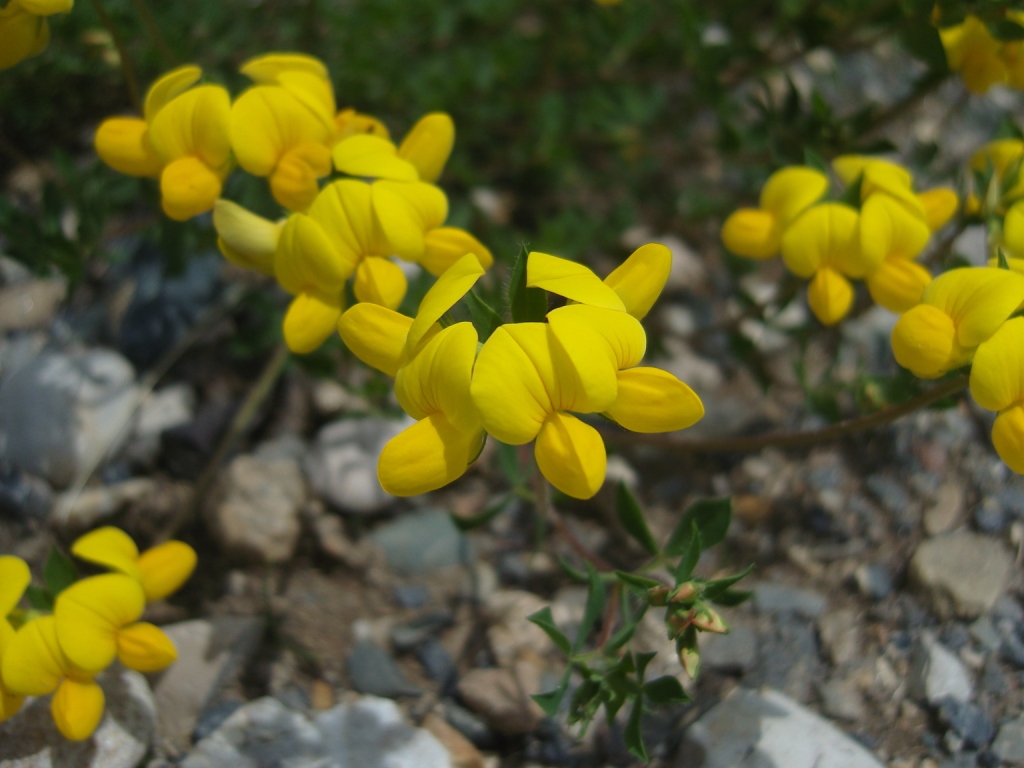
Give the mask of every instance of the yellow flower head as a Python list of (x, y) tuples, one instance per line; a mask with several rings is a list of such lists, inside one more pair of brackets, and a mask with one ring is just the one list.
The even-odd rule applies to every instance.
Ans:
[(987, 340), (979, 345), (972, 364), (970, 383), (972, 395), (979, 405), (998, 414), (992, 429), (993, 444), (1002, 460), (1015, 472), (1024, 474), (1024, 318), (1018, 317), (1007, 321)]
[(319, 190), (318, 180), (330, 173), (330, 157), (337, 135), (334, 93), (326, 68), (318, 59), (299, 54), (269, 54), (250, 60), (240, 70), (256, 83), (237, 99), (230, 112), (230, 133), (231, 145), (240, 166), (253, 175), (269, 178), (272, 195), (286, 209), (303, 212), (311, 205)]
[(848, 278), (862, 278), (874, 271), (880, 264), (877, 250), (864, 253), (860, 246), (859, 213), (848, 206), (838, 203), (824, 203), (810, 209), (785, 231), (782, 242), (782, 258), (788, 269), (799, 277), (811, 279), (808, 289), (808, 304), (815, 315), (824, 325), (833, 325), (846, 316), (852, 304), (854, 293)]
[(738, 210), (731, 214), (723, 225), (721, 233), (722, 241), (731, 252), (748, 258), (765, 259), (778, 255), (784, 230), (802, 213), (824, 196), (828, 188), (828, 178), (821, 172), (808, 167), (794, 166), (781, 169), (770, 177), (762, 190), (758, 209), (746, 208)]
[(959, 206), (959, 200), (955, 191), (947, 187), (936, 188), (919, 193), (914, 193), (912, 176), (908, 170), (895, 163), (874, 157), (859, 155), (846, 155), (835, 158), (831, 166), (846, 186), (850, 186), (860, 180), (861, 201), (865, 202), (870, 198), (881, 194), (901, 203), (912, 214), (925, 222), (931, 232), (936, 231), (944, 226), (956, 212)]
[(1024, 300), (1024, 277), (1011, 271), (988, 267), (954, 269), (937, 277), (924, 291), (921, 304), (904, 313), (893, 328), (891, 342), (897, 362), (921, 378), (936, 378), (970, 361), (978, 345), (990, 338)]
[(363, 361), (395, 378), (395, 394), (404, 411), (418, 421), (387, 443), (378, 461), (378, 475), (382, 488), (396, 496), (409, 496), (440, 488), (461, 476), (479, 453), (485, 435), (469, 392), (479, 336), (471, 323), (461, 322), (442, 329), (437, 321), (466, 293), (485, 271), (474, 254), (467, 254), (446, 271), (425, 295), (415, 318), (409, 318), (382, 306), (365, 303), (356, 305), (342, 316), (338, 329), (347, 346)]
[[(965, 85), (970, 92), (977, 94), (985, 93), (993, 84), (1007, 84), (1021, 88), (1020, 47), (1018, 42), (1003, 42), (993, 37), (985, 24), (975, 16), (968, 15), (961, 24), (942, 28), (939, 31), (950, 69), (960, 73)], [(1010, 17), (1019, 22), (1022, 13), (1009, 13)]]
[(930, 239), (931, 231), (925, 220), (916, 216), (905, 206), (888, 195), (874, 193), (864, 202), (859, 219), (860, 248), (865, 262), (878, 265), (866, 275), (866, 282), (873, 300), (890, 311), (901, 313), (920, 303), (923, 291), (931, 281), (931, 273), (913, 261), (922, 251)]
[[(1024, 176), (1019, 170), (1021, 161), (1024, 157), (1024, 141), (1017, 139), (1000, 139), (985, 144), (973, 154), (970, 160), (970, 167), (972, 171), (983, 172), (990, 170), (996, 174), (1001, 185), (1010, 187), (1002, 196), (1004, 200), (1011, 201), (1024, 195)], [(1018, 177), (1011, 183), (1005, 177), (1016, 168)], [(976, 190), (978, 195), (984, 196), (987, 190)], [(981, 201), (977, 200), (976, 205), (980, 211)]]
[(221, 86), (205, 85), (194, 87), (202, 75), (200, 67), (188, 65), (169, 72), (151, 86), (146, 97), (143, 118), (110, 117), (99, 126), (94, 141), (97, 154), (112, 168), (128, 175), (159, 178), (163, 209), (170, 218), (181, 221), (211, 210), (221, 193), (223, 181), (230, 169), (231, 153), (228, 130), (231, 107), (229, 93)]
[(389, 139), (389, 132), (386, 126), (378, 119), (370, 115), (359, 113), (351, 108), (340, 110), (335, 117), (336, 134), (339, 141), (354, 135), (368, 134), (386, 139)]
[(135, 579), (142, 587), (147, 601), (151, 602), (164, 599), (178, 590), (188, 580), (195, 568), (197, 560), (195, 551), (188, 545), (179, 541), (169, 541), (151, 548), (140, 554), (133, 540), (123, 531), (114, 527), (104, 527), (86, 534), (75, 541), (71, 548), (71, 553), (82, 559), (105, 567)]
[(274, 275), (274, 257), (284, 222), (271, 222), (226, 199), (218, 199), (214, 207), (213, 222), (218, 235), (218, 248), (227, 259), (236, 265), (268, 275)]
[(12, 67), (26, 59), (39, 54), (47, 47), (50, 37), (50, 31), (47, 17), (52, 15), (71, 12), (74, 0), (10, 0), (0, 11), (0, 71)]
[(13, 556), (0, 556), (0, 722), (10, 718), (20, 710), (25, 696), (14, 692), (5, 685), (2, 673), (3, 659), (15, 636), (15, 631), (7, 617), (15, 609), (31, 579), (30, 571), (24, 560)]
[(421, 181), (433, 183), (440, 177), (454, 144), (455, 128), (450, 116), (444, 113), (430, 113), (419, 120), (397, 147), (385, 136), (366, 133), (352, 136), (339, 142), (333, 152), (334, 165), (339, 171), (353, 176), (388, 179), (395, 181)]

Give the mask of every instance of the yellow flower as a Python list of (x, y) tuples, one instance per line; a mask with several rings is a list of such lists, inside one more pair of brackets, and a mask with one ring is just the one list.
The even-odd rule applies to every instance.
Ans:
[(1024, 277), (1011, 271), (988, 267), (954, 269), (934, 279), (923, 293), (922, 303), (903, 314), (893, 328), (891, 342), (897, 362), (921, 378), (937, 378), (954, 369), (970, 362), (978, 345), (990, 338), (1024, 300)]
[[(1012, 171), (1017, 172), (1018, 176), (1003, 195), (1004, 200), (1011, 201), (1024, 195), (1024, 174), (1020, 174), (1020, 163), (1024, 156), (1024, 141), (1017, 139), (1000, 139), (985, 144), (973, 154), (970, 160), (970, 167), (972, 171), (983, 172), (991, 169), (996, 175), (1001, 183), (1006, 184), (1006, 176)], [(977, 190), (978, 195), (985, 196), (986, 190)], [(978, 201), (978, 209), (981, 209), (981, 201)]]
[(77, 668), (93, 675), (103, 670), (117, 658), (124, 666), (143, 672), (154, 672), (165, 668), (176, 659), (177, 653), (173, 644), (163, 632), (151, 624), (138, 621), (146, 604), (146, 595), (140, 582), (130, 576), (115, 573), (91, 577), (81, 580), (60, 593), (56, 601), (54, 612), (57, 639), (68, 660)]
[(144, 107), (144, 119), (118, 117), (106, 119), (98, 128), (94, 141), (97, 154), (112, 168), (128, 175), (159, 178), (164, 212), (172, 219), (183, 221), (212, 209), (221, 192), (223, 181), (231, 167), (231, 149), (228, 134), (230, 96), (223, 87), (211, 85), (192, 87), (201, 77), (201, 68), (189, 65), (173, 70), (154, 83), (148, 91)]
[(359, 134), (368, 134), (388, 139), (389, 133), (385, 125), (379, 120), (373, 116), (359, 113), (353, 109), (349, 108), (339, 111), (335, 117), (336, 133), (338, 141)]
[(748, 258), (767, 259), (778, 254), (784, 230), (802, 213), (824, 196), (828, 188), (828, 179), (823, 173), (808, 167), (794, 166), (781, 169), (769, 178), (762, 190), (758, 208), (746, 208), (738, 210), (730, 215), (723, 225), (721, 233), (722, 241), (731, 252)]
[(274, 275), (274, 257), (284, 222), (271, 222), (226, 199), (218, 199), (214, 207), (213, 222), (218, 235), (218, 248), (225, 257), (234, 264), (268, 275)]
[(0, 556), (0, 723), (8, 719), (19, 711), (24, 701), (24, 696), (14, 692), (6, 686), (2, 674), (3, 659), (15, 636), (15, 631), (7, 617), (15, 609), (31, 579), (30, 571), (24, 560), (13, 556)]
[(272, 195), (286, 209), (303, 212), (311, 205), (319, 190), (318, 180), (330, 173), (330, 157), (337, 135), (334, 93), (325, 67), (318, 59), (298, 54), (268, 54), (248, 61), (240, 69), (256, 83), (239, 97), (231, 109), (230, 128), (231, 145), (240, 166), (253, 175), (269, 178)]
[(897, 164), (874, 157), (859, 155), (842, 155), (833, 160), (832, 167), (845, 185), (849, 187), (860, 180), (861, 201), (865, 202), (871, 197), (879, 194), (886, 195), (901, 203), (910, 212), (924, 221), (932, 233), (942, 228), (956, 212), (959, 206), (959, 200), (955, 191), (946, 187), (935, 188), (919, 193), (914, 193), (912, 176), (908, 170)]
[[(939, 32), (946, 54), (950, 69), (960, 72), (965, 85), (970, 92), (977, 94), (985, 93), (993, 84), (1008, 84), (1020, 88), (1019, 55), (1019, 42), (1004, 43), (993, 37), (984, 23), (975, 16), (968, 15), (961, 24), (943, 28)], [(1019, 22), (1021, 14), (1011, 12), (1010, 17)]]
[(22, 695), (43, 696), (52, 693), (51, 712), (58, 730), (69, 740), (80, 741), (91, 736), (102, 719), (105, 705), (104, 692), (93, 679), (94, 674), (79, 668), (66, 656), (57, 636), (56, 619), (52, 616), (44, 616), (30, 621), (21, 627), (13, 637), (3, 658), (2, 674), (6, 687)]
[(378, 462), (378, 476), (382, 487), (391, 494), (404, 497), (438, 489), (460, 477), (480, 452), (485, 435), (469, 392), (479, 336), (471, 323), (459, 322), (441, 330), (438, 321), (473, 285), (485, 270), (473, 254), (467, 254), (446, 271), (425, 295), (414, 320), (377, 304), (359, 304), (344, 313), (339, 323), (339, 333), (354, 354), (369, 365), (395, 377), (395, 394), (403, 410), (418, 421), (387, 443)]
[(8, 69), (26, 59), (39, 54), (47, 47), (50, 37), (50, 31), (47, 16), (71, 12), (74, 0), (11, 0), (0, 11), (0, 70)]
[(970, 383), (972, 395), (979, 405), (998, 414), (992, 429), (993, 444), (1001, 459), (1015, 472), (1024, 474), (1024, 318), (1018, 317), (1007, 321), (987, 340), (979, 345), (972, 364)]
[(824, 325), (833, 325), (846, 316), (852, 304), (854, 293), (848, 278), (862, 278), (879, 267), (878, 252), (862, 253), (859, 241), (859, 217), (857, 211), (845, 205), (837, 203), (824, 203), (809, 210), (787, 229), (782, 241), (782, 258), (788, 269), (799, 277), (811, 279), (808, 289), (808, 304), (815, 315)]
[(924, 290), (931, 281), (931, 275), (926, 269), (913, 261), (922, 251), (930, 239), (931, 231), (925, 220), (916, 216), (900, 203), (885, 194), (873, 194), (863, 205), (859, 219), (860, 248), (866, 262), (879, 265), (867, 274), (866, 283), (873, 300), (892, 312), (901, 313), (919, 304)]
[(143, 588), (146, 600), (150, 602), (163, 599), (175, 592), (188, 580), (195, 568), (197, 560), (195, 550), (183, 542), (172, 540), (151, 548), (140, 554), (133, 540), (123, 531), (114, 527), (103, 527), (78, 538), (71, 547), (72, 554), (84, 560), (104, 566), (138, 581)]

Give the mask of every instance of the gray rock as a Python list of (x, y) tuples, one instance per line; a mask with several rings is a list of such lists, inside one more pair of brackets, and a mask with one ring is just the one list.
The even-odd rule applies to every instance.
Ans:
[(304, 466), (314, 493), (339, 509), (350, 513), (367, 514), (376, 512), (393, 502), (393, 497), (382, 489), (377, 478), (377, 463), (384, 445), (412, 423), (411, 419), (397, 420), (372, 417), (339, 421), (326, 426), (319, 432)]
[(935, 706), (948, 697), (958, 702), (966, 702), (972, 697), (973, 683), (970, 673), (957, 656), (939, 643), (931, 633), (925, 631), (911, 654), (907, 681), (908, 693), (912, 698), (925, 701)]
[(867, 714), (862, 695), (855, 685), (845, 680), (831, 680), (820, 687), (819, 691), (824, 712), (834, 718), (851, 722), (859, 722), (865, 719)]
[(1011, 765), (1024, 765), (1024, 715), (1002, 724), (999, 729), (996, 739), (992, 746), (992, 750), (1001, 760)]
[(756, 662), (758, 640), (754, 630), (746, 626), (735, 626), (730, 633), (723, 635), (709, 635), (701, 650), (701, 662), (704, 667), (727, 673), (744, 673), (752, 669)]
[(827, 604), (826, 598), (818, 593), (813, 591), (781, 584), (770, 584), (766, 583), (757, 585), (754, 589), (754, 606), (760, 613), (793, 613), (802, 617), (812, 619), (818, 617), (825, 611)]
[(53, 723), (49, 697), (29, 700), (19, 714), (0, 725), (0, 768), (136, 768), (147, 753), (156, 733), (156, 714), (154, 700), (145, 678), (133, 671), (114, 666), (97, 678), (105, 693), (106, 705), (104, 718), (93, 736), (81, 742), (69, 742), (57, 730)]
[(185, 383), (177, 383), (150, 393), (142, 402), (138, 412), (131, 438), (126, 450), (127, 457), (138, 464), (149, 465), (155, 461), (160, 451), (160, 437), (164, 431), (190, 423), (194, 419), (196, 400), (195, 393), (192, 387)]
[(1007, 516), (1003, 507), (997, 498), (992, 496), (986, 496), (975, 509), (973, 515), (976, 527), (984, 533), (997, 534), (1005, 528), (1007, 521)]
[(237, 678), (257, 649), (263, 632), (263, 622), (257, 617), (228, 617), (212, 620), (193, 620), (162, 627), (178, 649), (178, 660), (157, 678), (153, 687), (158, 715), (159, 741), (164, 750), (172, 754), (184, 752), (190, 745), (202, 712), (213, 704), (213, 699), (220, 688)]
[(826, 613), (819, 617), (818, 622), (819, 638), (824, 649), (834, 665), (839, 666), (849, 663), (859, 656), (861, 648), (861, 628), (863, 621), (854, 610), (845, 608)]
[(496, 731), (509, 735), (520, 735), (532, 732), (543, 719), (544, 713), (532, 699), (513, 673), (505, 669), (491, 668), (478, 668), (472, 670), (462, 677), (458, 684), (458, 693), (466, 705)]
[(133, 367), (124, 357), (110, 350), (95, 349), (70, 353), (44, 352), (5, 377), (0, 385), (0, 459), (19, 469), (42, 476), (57, 488), (67, 487), (117, 451), (128, 437), (127, 426), (138, 403), (139, 395)]
[(936, 492), (934, 504), (925, 511), (923, 521), (925, 532), (930, 536), (941, 534), (953, 529), (962, 521), (964, 509), (964, 491), (960, 484), (953, 482), (947, 482), (940, 486)]
[(395, 703), (389, 700), (367, 696), (351, 704), (342, 704), (317, 716), (315, 722), (331, 760), (328, 764), (332, 768), (449, 768), (451, 764), (448, 751), (433, 735), (423, 728), (415, 728), (406, 723)]
[(352, 687), (361, 693), (390, 698), (401, 696), (415, 696), (421, 693), (420, 689), (410, 683), (402, 673), (389, 653), (371, 641), (363, 640), (355, 645), (347, 660), (347, 669)]
[(678, 768), (736, 768), (740, 766), (756, 768), (878, 768), (882, 766), (865, 748), (828, 722), (777, 691), (769, 689), (759, 692), (739, 687), (725, 700), (713, 708), (687, 729), (681, 750), (674, 765)]
[(894, 479), (886, 475), (880, 474), (873, 474), (867, 478), (866, 485), (868, 489), (885, 509), (899, 522), (909, 522), (910, 512), (914, 504), (904, 486)]
[(232, 461), (222, 477), (219, 490), (208, 509), (211, 527), (225, 549), (233, 556), (269, 563), (280, 563), (289, 560), (294, 552), (301, 529), (300, 510), (306, 498), (306, 487), (298, 462), (287, 459), (266, 460), (250, 456), (239, 456)]
[(77, 530), (83, 530), (94, 526), (100, 522), (113, 516), (130, 504), (136, 503), (155, 493), (160, 485), (151, 478), (134, 478), (109, 485), (86, 488), (80, 492), (68, 491), (57, 496), (51, 514), (51, 521), (56, 527)]
[(46, 280), (33, 280), (0, 289), (0, 332), (43, 328), (50, 323), (59, 305), (66, 295), (67, 285), (63, 279), (50, 279)]
[(981, 749), (988, 745), (995, 734), (995, 726), (991, 718), (979, 707), (973, 703), (956, 701), (950, 697), (941, 702), (939, 709), (939, 719), (952, 730), (966, 749)]
[(378, 528), (370, 535), (370, 539), (382, 549), (389, 566), (401, 575), (413, 575), (422, 574), (438, 568), (453, 566), (469, 562), (471, 549), (468, 540), (457, 528), (446, 511), (441, 509), (425, 509), (404, 516)]
[(910, 562), (909, 575), (911, 580), (929, 600), (936, 613), (944, 617), (956, 616), (974, 618), (988, 611), (1001, 595), (1011, 572), (1013, 557), (999, 541), (966, 531), (957, 531), (921, 543)]
[(859, 591), (866, 597), (876, 600), (881, 600), (889, 596), (893, 590), (892, 576), (886, 568), (879, 564), (865, 564), (858, 565), (854, 575)]

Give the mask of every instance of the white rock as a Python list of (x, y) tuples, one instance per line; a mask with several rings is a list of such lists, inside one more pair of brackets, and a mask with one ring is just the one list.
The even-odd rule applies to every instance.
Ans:
[(396, 704), (392, 700), (368, 696), (352, 703), (339, 705), (318, 715), (315, 720), (327, 751), (333, 761), (331, 765), (341, 768), (450, 768), (450, 760), (447, 749), (428, 731), (407, 724)]
[(1003, 544), (996, 539), (966, 531), (959, 531), (929, 539), (921, 543), (910, 562), (909, 579), (928, 597), (936, 613), (943, 617), (959, 616), (965, 618), (976, 618), (989, 610), (1003, 593), (1013, 566), (1013, 557)]
[(945, 698), (950, 697), (959, 702), (966, 702), (970, 700), (973, 690), (973, 683), (970, 673), (957, 656), (938, 642), (934, 635), (925, 631), (911, 656), (907, 682), (908, 694), (913, 698), (926, 701), (930, 704), (935, 705)]
[(67, 286), (63, 279), (50, 279), (46, 280), (34, 280), (18, 285), (0, 289), (0, 332), (43, 328), (48, 325), (66, 294)]
[(98, 678), (107, 698), (104, 718), (93, 736), (81, 742), (69, 742), (57, 730), (53, 723), (49, 697), (28, 700), (19, 714), (0, 725), (0, 768), (136, 768), (148, 751), (156, 732), (156, 715), (153, 697), (145, 678), (137, 672), (117, 667), (110, 669)]
[(159, 452), (161, 434), (166, 430), (189, 423), (195, 414), (196, 398), (193, 388), (185, 383), (171, 385), (150, 393), (145, 397), (139, 409), (129, 444), (126, 450), (132, 460), (141, 464), (149, 464), (155, 460)]
[(51, 515), (51, 522), (57, 527), (77, 529), (89, 528), (114, 515), (129, 504), (136, 503), (155, 493), (160, 485), (152, 478), (134, 478), (106, 486), (101, 486), (86, 488), (80, 492), (70, 491), (60, 494), (56, 499)]
[(670, 250), (672, 255), (672, 264), (666, 287), (672, 289), (692, 288), (704, 282), (706, 278), (706, 269), (699, 255), (685, 242), (675, 236), (670, 234), (660, 237), (658, 241)]
[(882, 768), (882, 764), (863, 747), (827, 721), (777, 691), (766, 689), (760, 692), (738, 688), (725, 700), (709, 711), (688, 729), (675, 768), (737, 768), (748, 766), (777, 766), (781, 768)]

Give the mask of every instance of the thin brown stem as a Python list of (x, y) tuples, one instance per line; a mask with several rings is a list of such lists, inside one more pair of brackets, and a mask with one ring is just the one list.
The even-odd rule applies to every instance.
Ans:
[(91, 0), (92, 5), (101, 23), (109, 33), (119, 56), (121, 69), (133, 108), (141, 115), (142, 105), (139, 83), (132, 61), (122, 37), (112, 19), (103, 7), (100, 0)]
[(149, 5), (147, 0), (132, 0), (133, 4), (141, 22), (146, 29), (148, 35), (157, 49), (166, 66), (171, 67), (177, 65), (177, 59), (162, 33)]
[(639, 434), (604, 428), (598, 428), (606, 440), (623, 444), (635, 444), (654, 445), (667, 450), (689, 453), (751, 453), (768, 447), (789, 448), (807, 447), (823, 443), (838, 441), (853, 434), (884, 425), (962, 391), (969, 386), (969, 374), (963, 374), (902, 403), (884, 408), (874, 413), (850, 419), (816, 430), (789, 432), (778, 432), (749, 437), (715, 438), (680, 440), (667, 435)]

